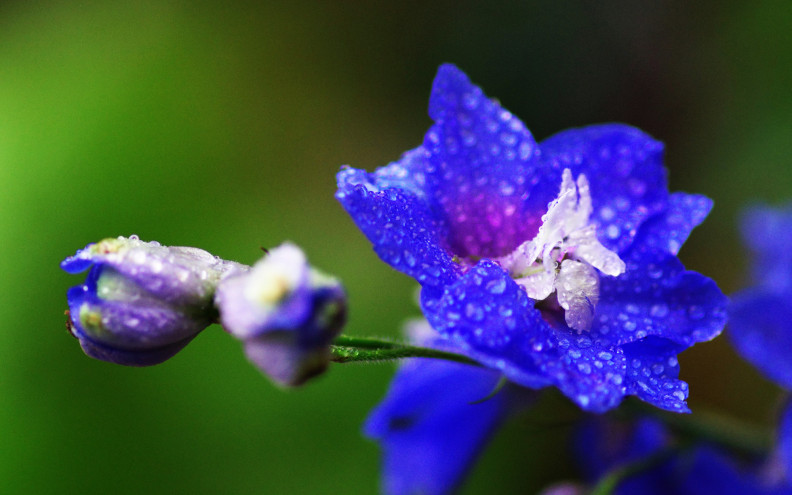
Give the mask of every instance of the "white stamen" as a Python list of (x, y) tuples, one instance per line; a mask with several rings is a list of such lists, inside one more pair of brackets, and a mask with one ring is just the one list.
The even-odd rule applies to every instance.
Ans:
[(517, 283), (524, 287), (528, 295), (535, 300), (543, 300), (556, 290), (559, 304), (565, 311), (565, 320), (570, 327), (581, 332), (590, 328), (596, 304), (599, 298), (599, 277), (595, 269), (607, 275), (617, 276), (625, 272), (626, 266), (616, 253), (603, 246), (596, 237), (596, 225), (589, 221), (593, 210), (588, 180), (582, 173), (574, 182), (570, 169), (564, 169), (559, 196), (548, 204), (548, 209), (542, 218), (542, 224), (534, 238), (521, 244), (510, 254), (498, 259), (499, 263), (506, 268)]

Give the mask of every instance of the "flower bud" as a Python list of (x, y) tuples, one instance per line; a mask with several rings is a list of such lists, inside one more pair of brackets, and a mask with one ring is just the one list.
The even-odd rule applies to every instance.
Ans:
[(330, 360), (330, 344), (339, 333), (345, 321), (346, 307), (346, 296), (339, 282), (309, 266), (303, 252), (296, 246), (286, 243), (272, 250), (248, 271), (239, 270), (228, 276), (219, 284), (214, 301), (220, 313), (220, 320), (226, 330), (244, 342), (246, 353), (250, 361), (277, 383), (287, 386), (295, 386), (324, 371)]
[(142, 242), (135, 236), (104, 240), (87, 246), (62, 262), (61, 267), (69, 273), (78, 273), (90, 268), (85, 284), (70, 288), (67, 294), (70, 318), (69, 331), (78, 339), (85, 353), (94, 358), (123, 365), (142, 366), (157, 364), (171, 357), (217, 318), (216, 311), (212, 304), (215, 289), (222, 276), (238, 264), (222, 260), (203, 250), (187, 247), (165, 247), (156, 242)]

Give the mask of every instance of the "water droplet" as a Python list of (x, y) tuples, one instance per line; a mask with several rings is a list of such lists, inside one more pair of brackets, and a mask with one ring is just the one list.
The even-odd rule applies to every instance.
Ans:
[(497, 295), (501, 294), (505, 291), (506, 287), (506, 280), (503, 278), (498, 278), (500, 279), (492, 280), (486, 284), (486, 290), (492, 294)]
[(661, 303), (653, 305), (650, 309), (650, 316), (658, 318), (663, 318), (668, 315), (669, 309), (667, 305)]
[(465, 308), (465, 313), (467, 317), (472, 319), (475, 321), (479, 321), (483, 320), (484, 316), (483, 309), (479, 306), (473, 303), (468, 303)]
[(696, 305), (692, 305), (688, 310), (688, 314), (692, 320), (700, 320), (705, 317), (705, 312), (703, 308)]
[(158, 259), (153, 259), (150, 264), (150, 268), (152, 272), (156, 274), (161, 272), (163, 268), (163, 263)]

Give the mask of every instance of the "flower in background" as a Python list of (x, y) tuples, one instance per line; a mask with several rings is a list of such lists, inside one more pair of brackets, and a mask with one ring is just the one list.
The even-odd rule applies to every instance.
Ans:
[(420, 282), (422, 310), (431, 325), (461, 352), (528, 388), (555, 386), (585, 410), (601, 412), (615, 407), (629, 393), (658, 407), (685, 413), (688, 385), (678, 378), (678, 352), (718, 335), (725, 322), (726, 299), (710, 278), (685, 270), (676, 255), (692, 229), (706, 217), (712, 204), (705, 196), (668, 192), (661, 144), (637, 129), (615, 123), (565, 131), (537, 144), (522, 122), (491, 100), (454, 65), (442, 65), (434, 82), (428, 110), (434, 122), (421, 145), (373, 173), (346, 167), (339, 172), (337, 197), (384, 261)]
[(745, 242), (752, 252), (752, 276), (754, 285), (733, 295), (729, 311), (730, 316), (728, 335), (740, 355), (777, 383), (788, 390), (792, 390), (792, 357), (789, 352), (792, 347), (792, 204), (784, 208), (756, 207), (746, 212), (742, 222), (742, 231)]
[[(384, 453), (382, 490), (387, 494), (437, 494), (448, 493), (457, 487), (495, 429), (513, 412), (529, 404), (532, 398), (530, 391), (510, 384), (492, 395), (499, 383), (501, 373), (487, 368), (441, 360), (416, 358), (403, 361), (385, 398), (371, 413), (364, 426), (364, 434), (381, 443)], [(453, 344), (434, 332), (425, 319), (409, 323), (407, 330), (412, 343), (451, 352), (458, 351)]]
[(296, 246), (286, 243), (272, 250), (251, 268), (237, 270), (222, 281), (217, 290), (215, 301), (223, 327), (233, 335), (243, 341), (248, 358), (268, 376), (280, 385), (295, 386), (324, 371), (330, 361), (330, 344), (343, 328), (346, 312), (346, 295), (339, 281), (309, 266), (303, 252)]
[[(618, 485), (613, 493), (617, 495), (698, 495), (704, 493), (716, 493), (720, 495), (779, 495), (792, 493), (792, 487), (787, 476), (791, 464), (780, 459), (779, 454), (789, 446), (789, 431), (781, 431), (779, 448), (767, 458), (733, 456), (712, 445), (702, 444), (684, 446), (658, 422), (646, 419), (630, 424), (598, 418), (582, 425), (574, 439), (576, 455), (587, 478), (593, 482), (616, 469), (637, 463), (643, 463), (642, 469), (627, 477)], [(787, 430), (790, 418), (785, 418)]]
[(70, 331), (79, 341), (85, 353), (94, 358), (128, 366), (145, 366), (157, 364), (171, 357), (217, 318), (217, 314), (212, 303), (216, 286), (225, 273), (239, 265), (218, 258), (205, 251), (190, 247), (165, 247), (156, 242), (142, 242), (136, 236), (106, 239), (89, 245), (61, 263), (61, 267), (69, 273), (75, 274), (90, 268), (85, 283), (70, 289), (67, 295), (70, 315), (69, 324)]

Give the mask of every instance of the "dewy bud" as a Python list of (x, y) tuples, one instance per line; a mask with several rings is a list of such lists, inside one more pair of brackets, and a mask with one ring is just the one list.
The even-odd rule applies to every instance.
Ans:
[(160, 363), (176, 353), (201, 331), (215, 320), (217, 315), (212, 303), (215, 290), (222, 276), (240, 265), (220, 259), (203, 250), (187, 247), (165, 247), (156, 242), (142, 242), (135, 236), (104, 240), (87, 246), (62, 262), (61, 266), (65, 271), (75, 274), (91, 268), (85, 283), (71, 288), (67, 294), (70, 318), (70, 331), (79, 341), (86, 354), (97, 359), (129, 366), (146, 366)]
[(244, 342), (247, 357), (274, 381), (282, 385), (295, 386), (324, 371), (330, 360), (330, 344), (339, 333), (345, 321), (346, 297), (342, 287), (336, 279), (325, 275), (309, 266), (303, 252), (296, 246), (286, 243), (271, 251), (248, 271), (240, 270), (229, 275), (219, 284), (215, 298), (215, 303), (220, 312), (220, 320), (226, 330)]

